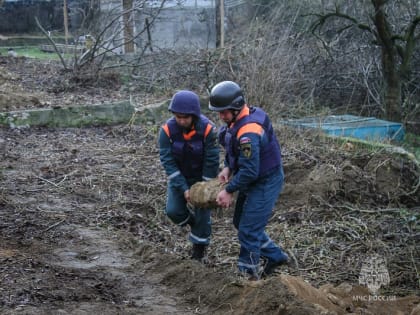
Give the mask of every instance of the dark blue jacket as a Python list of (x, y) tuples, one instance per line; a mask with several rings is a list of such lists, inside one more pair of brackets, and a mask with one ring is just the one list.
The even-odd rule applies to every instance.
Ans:
[(226, 153), (225, 165), (229, 167), (234, 176), (230, 181), (226, 188), (227, 192), (233, 192), (238, 190), (245, 191), (249, 185), (254, 183), (268, 174), (275, 168), (282, 167), (281, 150), (271, 123), (267, 115), (262, 109), (255, 107), (249, 107), (245, 106), (238, 116), (236, 120), (231, 126), (222, 128), (219, 137), (219, 142), (225, 147)]
[(200, 115), (200, 117), (194, 121), (192, 130), (187, 131), (177, 125), (175, 118), (170, 119), (162, 126), (159, 137), (160, 157), (161, 162), (170, 180), (171, 184), (183, 191), (188, 190), (191, 184), (197, 181), (210, 179), (216, 177), (219, 169), (219, 154), (220, 152), (217, 141), (217, 133), (214, 125), (205, 115)]

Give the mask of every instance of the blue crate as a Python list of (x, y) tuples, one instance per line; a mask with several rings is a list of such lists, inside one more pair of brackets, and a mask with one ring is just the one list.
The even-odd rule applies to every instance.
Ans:
[(334, 116), (316, 117), (311, 117), (293, 120), (282, 121), (281, 123), (301, 128), (307, 128), (320, 129), (326, 133), (333, 136), (352, 137), (372, 141), (385, 141), (387, 140), (402, 141), (405, 133), (403, 125), (400, 123), (392, 122), (378, 119), (374, 117), (364, 117), (352, 115), (332, 115)]

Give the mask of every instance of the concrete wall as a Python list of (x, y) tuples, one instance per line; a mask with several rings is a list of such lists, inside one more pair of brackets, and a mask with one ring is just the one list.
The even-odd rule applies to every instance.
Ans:
[(35, 126), (56, 127), (77, 127), (101, 125), (109, 125), (129, 122), (134, 112), (134, 107), (127, 101), (123, 101), (118, 103), (101, 104), (81, 106), (73, 106), (58, 108), (33, 109), (21, 111), (3, 112), (0, 113), (0, 126), (7, 126), (13, 128), (31, 127)]
[[(190, 49), (211, 48), (215, 47), (216, 40), (215, 17), (213, 8), (175, 7), (162, 10), (156, 22), (151, 29), (152, 46), (162, 49), (168, 48), (171, 49)], [(142, 46), (147, 42), (147, 37), (143, 36), (139, 45)]]

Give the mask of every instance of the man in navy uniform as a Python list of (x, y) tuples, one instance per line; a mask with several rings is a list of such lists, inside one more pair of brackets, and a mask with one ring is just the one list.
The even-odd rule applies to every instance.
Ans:
[[(238, 261), (238, 267), (240, 272), (247, 274), (250, 280), (257, 280), (274, 272), (275, 268), (288, 262), (288, 255), (266, 234), (265, 229), (271, 216), (276, 201), (283, 187), (284, 175), (280, 147), (269, 118), (261, 108), (248, 106), (245, 102), (243, 92), (237, 83), (230, 81), (223, 81), (213, 87), (210, 94), (210, 110), (217, 111), (221, 120), (226, 124), (220, 131), (219, 142), (224, 146), (226, 153), (225, 166), (218, 176), (219, 180), (223, 183), (227, 183), (226, 187), (218, 194), (217, 199), (218, 204), (223, 207), (228, 207), (233, 203), (234, 192), (238, 192), (234, 214), (233, 223), (238, 231), (238, 237), (240, 244), (240, 251)], [(260, 257), (265, 261), (264, 269), (260, 273)]]
[(210, 242), (211, 230), (211, 209), (193, 209), (189, 208), (190, 188), (195, 182), (216, 178), (219, 168), (219, 155), (220, 151), (217, 140), (217, 132), (215, 126), (208, 118), (201, 114), (200, 102), (198, 95), (191, 91), (183, 90), (176, 93), (170, 102), (169, 109), (174, 115), (161, 128), (159, 136), (160, 160), (169, 179), (167, 190), (166, 214), (174, 223), (180, 226), (190, 225), (189, 239), (192, 244), (192, 251), (191, 258), (203, 262), (206, 258), (206, 249)]

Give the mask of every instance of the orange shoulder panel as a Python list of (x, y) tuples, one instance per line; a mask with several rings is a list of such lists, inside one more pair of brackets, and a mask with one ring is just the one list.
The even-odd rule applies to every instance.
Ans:
[(255, 133), (259, 135), (262, 135), (264, 131), (262, 127), (259, 124), (255, 123), (250, 123), (243, 126), (238, 130), (237, 136), (238, 140), (243, 134), (248, 133)]
[(213, 126), (209, 123), (208, 123), (205, 130), (204, 135), (204, 139), (205, 139), (213, 128)]
[(170, 137), (170, 133), (169, 129), (168, 124), (166, 124), (162, 126), (162, 128), (168, 137)]

